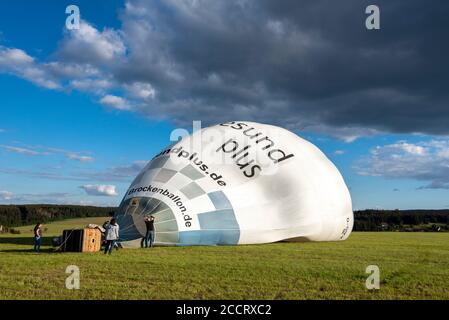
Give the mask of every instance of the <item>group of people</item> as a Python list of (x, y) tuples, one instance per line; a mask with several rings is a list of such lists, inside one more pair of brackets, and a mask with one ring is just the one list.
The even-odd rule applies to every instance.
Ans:
[[(119, 232), (120, 228), (115, 218), (112, 218), (110, 221), (106, 221), (103, 225), (105, 237), (104, 240), (104, 254), (112, 254), (112, 250), (115, 248), (118, 249), (120, 245), (118, 241), (120, 237)], [(154, 216), (145, 216), (144, 220), (146, 228), (146, 232), (145, 237), (142, 238), (141, 243), (141, 248), (153, 248), (154, 244), (154, 234), (155, 230), (154, 223), (155, 219)], [(38, 254), (40, 251), (41, 242), (42, 236), (42, 224), (38, 222), (34, 228), (34, 251)]]
[[(118, 241), (119, 239), (119, 226), (115, 219), (111, 219), (111, 222), (107, 221), (103, 226), (105, 230), (105, 245), (104, 254), (108, 253), (111, 254), (114, 247), (118, 249), (119, 247)], [(141, 248), (153, 248), (154, 244), (154, 236), (155, 230), (154, 223), (155, 219), (154, 216), (145, 216), (144, 221), (146, 228), (146, 232), (145, 236), (141, 239)]]
[[(119, 231), (120, 229), (118, 224), (115, 219), (110, 219), (112, 220), (107, 222), (102, 226), (105, 230), (105, 246), (104, 253), (112, 253), (113, 247), (118, 249), (119, 245), (118, 241), (119, 239)], [(146, 232), (145, 236), (141, 239), (141, 247), (144, 248), (149, 248), (147, 247), (153, 248), (154, 244), (154, 231), (155, 233), (154, 223), (155, 219), (154, 216), (145, 216), (144, 221), (146, 228)]]

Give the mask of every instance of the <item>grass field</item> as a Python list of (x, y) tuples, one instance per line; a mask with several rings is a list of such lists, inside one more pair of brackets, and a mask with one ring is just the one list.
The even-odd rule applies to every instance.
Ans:
[[(21, 235), (0, 235), (0, 299), (449, 299), (449, 233), (353, 233), (347, 241), (330, 243), (280, 243), (264, 245), (225, 247), (177, 247), (155, 248), (151, 250), (135, 249), (121, 250), (108, 257), (102, 254), (58, 253), (51, 252), (50, 246), (44, 246), (41, 254), (31, 253), (32, 238), (31, 227), (20, 227)], [(68, 220), (49, 224), (45, 236), (58, 235), (62, 229), (93, 223), (102, 223), (106, 218), (90, 218), (77, 220)], [(69, 290), (65, 288), (66, 270), (67, 265), (77, 265), (81, 272), (81, 290)], [(365, 270), (368, 265), (378, 265), (381, 272), (380, 290), (367, 290), (365, 286), (366, 275)], [(45, 238), (47, 245), (51, 238)]]

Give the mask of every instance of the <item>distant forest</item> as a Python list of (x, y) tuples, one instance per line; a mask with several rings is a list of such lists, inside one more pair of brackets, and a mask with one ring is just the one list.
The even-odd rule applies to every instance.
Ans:
[[(353, 231), (442, 231), (449, 231), (449, 210), (363, 210), (354, 212), (355, 219)], [(71, 218), (76, 218), (106, 216), (113, 216), (117, 208), (113, 207), (100, 207), (86, 206), (64, 205), (0, 205), (0, 225), (7, 227), (14, 227), (33, 224), (40, 222), (44, 223), (54, 221)]]
[(113, 207), (99, 207), (87, 206), (65, 205), (0, 205), (0, 225), (7, 227), (18, 227), (18, 226), (34, 224), (38, 222), (42, 223), (66, 219), (73, 218), (108, 216), (112, 216), (117, 208)]
[(449, 210), (363, 210), (363, 211), (354, 211), (354, 231), (429, 231), (449, 231)]

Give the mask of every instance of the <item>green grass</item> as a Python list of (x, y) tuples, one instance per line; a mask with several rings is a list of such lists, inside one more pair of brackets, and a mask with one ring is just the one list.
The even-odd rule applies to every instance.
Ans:
[[(167, 247), (150, 250), (134, 249), (124, 249), (107, 256), (100, 253), (87, 254), (75, 253), (55, 253), (44, 247), (47, 251), (37, 254), (31, 252), (31, 227), (22, 227), (20, 235), (0, 235), (0, 299), (449, 299), (449, 233), (353, 233), (347, 241), (323, 243), (281, 243), (262, 245), (223, 247)], [(57, 235), (63, 228), (79, 227), (91, 222), (102, 223), (106, 218), (87, 219), (56, 222), (48, 226), (47, 235)], [(81, 290), (69, 290), (65, 288), (65, 270), (68, 265), (78, 265), (81, 272)], [(379, 266), (381, 273), (380, 290), (369, 290), (365, 289), (366, 267), (373, 264)]]

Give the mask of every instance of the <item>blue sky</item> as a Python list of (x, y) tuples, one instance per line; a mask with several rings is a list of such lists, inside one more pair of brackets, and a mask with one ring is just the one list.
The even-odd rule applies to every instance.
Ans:
[[(316, 144), (339, 168), (351, 192), (355, 209), (374, 208), (449, 208), (449, 139), (444, 129), (436, 129), (445, 118), (434, 111), (432, 120), (417, 114), (404, 112), (403, 105), (391, 105), (391, 101), (410, 101), (414, 94), (398, 90), (408, 86), (400, 83), (392, 84), (386, 73), (384, 83), (371, 83), (369, 88), (359, 88), (358, 79), (342, 79), (342, 85), (321, 83), (324, 91), (343, 90), (337, 94), (321, 100), (314, 97), (314, 80), (310, 78), (310, 91), (298, 92), (297, 88), (285, 89), (284, 75), (294, 83), (298, 75), (287, 72), (290, 62), (297, 73), (306, 72), (290, 54), (276, 51), (284, 44), (297, 50), (296, 45), (289, 43), (298, 35), (287, 37), (287, 16), (275, 19), (268, 14), (281, 11), (257, 10), (273, 37), (250, 45), (266, 47), (269, 39), (277, 46), (265, 49), (275, 54), (260, 61), (264, 69), (250, 68), (242, 71), (240, 61), (255, 57), (250, 52), (245, 56), (232, 50), (246, 45), (243, 36), (228, 37), (230, 21), (222, 20), (208, 30), (199, 32), (202, 21), (216, 21), (225, 7), (215, 7), (208, 11), (185, 2), (110, 1), (17, 1), (0, 3), (0, 203), (60, 203), (106, 205), (118, 205), (131, 180), (145, 162), (170, 143), (169, 136), (173, 129), (181, 127), (191, 130), (191, 120), (202, 120), (205, 125), (230, 120), (252, 120), (284, 126)], [(78, 5), (81, 12), (81, 30), (72, 32), (65, 30), (65, 7), (70, 4)], [(363, 101), (360, 112), (370, 119), (359, 120), (341, 99), (349, 96), (350, 101)], [(377, 96), (390, 96), (388, 111), (375, 111), (375, 105), (382, 105)], [(294, 26), (296, 31), (307, 30), (315, 24)], [(338, 78), (338, 69), (335, 74), (323, 74), (321, 79)], [(337, 36), (323, 31), (331, 45)], [(322, 60), (309, 62), (319, 71)], [(212, 49), (223, 43), (223, 54)], [(406, 106), (413, 109), (416, 98)], [(243, 11), (235, 14), (241, 18)], [(271, 62), (281, 56), (282, 60)], [(194, 49), (202, 46), (201, 52)]]

